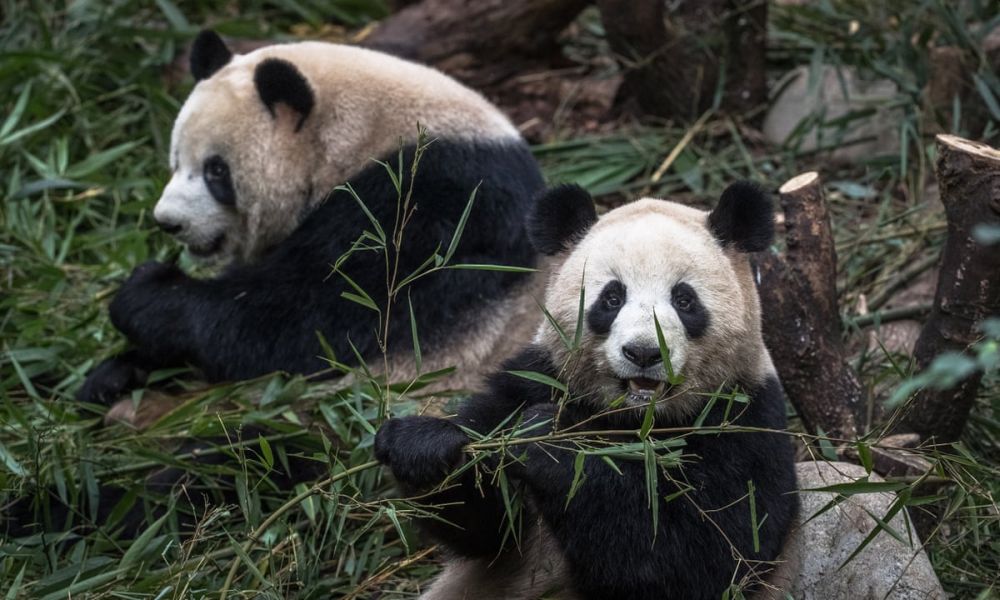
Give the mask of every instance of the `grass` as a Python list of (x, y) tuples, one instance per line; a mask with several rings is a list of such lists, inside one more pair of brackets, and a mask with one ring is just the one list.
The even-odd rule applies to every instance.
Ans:
[[(217, 9), (206, 3), (116, 1), (56, 3), (2, 0), (0, 35), (0, 331), (0, 504), (37, 485), (83, 507), (72, 523), (85, 525), (94, 520), (92, 497), (99, 482), (122, 482), (139, 495), (142, 478), (154, 465), (188, 465), (198, 477), (175, 499), (150, 498), (163, 511), (135, 542), (115, 540), (110, 526), (58, 536), (0, 540), (0, 592), (7, 598), (123, 597), (150, 598), (216, 597), (225, 586), (230, 597), (411, 597), (436, 568), (410, 524), (419, 507), (393, 498), (390, 484), (370, 461), (373, 433), (388, 402), (397, 415), (417, 407), (396, 389), (361, 373), (337, 387), (278, 374), (247, 382), (191, 390), (183, 406), (145, 432), (101, 426), (102, 407), (79, 405), (72, 396), (88, 369), (124, 346), (106, 318), (106, 301), (137, 263), (174, 254), (177, 248), (151, 225), (149, 213), (168, 176), (165, 159), (170, 127), (191, 81), (170, 74), (177, 50), (205, 23), (233, 36), (285, 39), (290, 31), (318, 31), (329, 13), (351, 27), (385, 14), (385, 5), (373, 0), (239, 2)], [(995, 2), (866, 2), (858, 0), (773, 8), (770, 58), (775, 78), (791, 65), (831, 62), (897, 81), (901, 151), (847, 165), (831, 165), (816, 153), (762, 145), (742, 122), (712, 115), (690, 136), (685, 128), (627, 126), (601, 137), (553, 139), (535, 149), (551, 181), (579, 181), (611, 203), (642, 194), (673, 196), (701, 203), (739, 176), (777, 184), (802, 170), (819, 167), (828, 182), (839, 255), (841, 304), (846, 322), (856, 316), (859, 300), (883, 296), (900, 272), (940, 252), (944, 216), (924, 200), (934, 155), (920, 93), (928, 77), (928, 45), (955, 44), (974, 56), (983, 23), (996, 22)], [(927, 544), (945, 588), (960, 599), (995, 596), (1000, 568), (997, 497), (1000, 492), (1000, 384), (995, 371), (985, 382), (962, 443), (956, 450), (927, 452), (947, 486), (912, 494), (913, 510), (935, 509), (944, 515)], [(847, 331), (865, 383), (886, 399), (909, 374), (907, 356), (861, 351), (866, 333)], [(223, 466), (191, 463), (180, 446), (191, 437), (229, 439), (214, 450), (234, 458)], [(225, 477), (235, 482), (237, 503), (201, 513), (197, 500), (203, 493), (219, 499), (216, 482)], [(322, 485), (281, 486), (281, 474), (302, 461), (319, 467)], [(995, 74), (978, 62), (976, 94), (988, 112), (1000, 96)], [(200, 524), (194, 536), (177, 537), (177, 521), (194, 510)], [(982, 131), (963, 132), (995, 143), (1000, 136), (995, 117)], [(961, 105), (943, 121), (962, 124)], [(839, 124), (862, 123), (872, 115), (856, 114)]]

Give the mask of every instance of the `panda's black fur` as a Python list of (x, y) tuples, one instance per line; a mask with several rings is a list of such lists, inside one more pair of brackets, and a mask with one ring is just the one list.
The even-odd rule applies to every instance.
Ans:
[[(115, 392), (133, 365), (146, 370), (188, 364), (196, 366), (209, 381), (246, 379), (277, 370), (293, 373), (311, 373), (328, 367), (317, 332), (323, 335), (340, 361), (355, 363), (353, 346), (366, 359), (377, 353), (378, 313), (340, 295), (351, 289), (342, 275), (332, 273), (332, 266), (372, 223), (347, 191), (339, 190), (257, 263), (233, 266), (215, 279), (194, 279), (170, 264), (150, 263), (139, 267), (119, 291), (110, 305), (111, 322), (130, 339), (131, 351), (98, 367), (80, 394), (86, 400), (105, 397), (104, 386)], [(406, 228), (398, 272), (410, 274), (436, 252), (444, 254), (474, 190), (476, 198), (452, 263), (532, 266), (536, 258), (522, 223), (530, 201), (543, 182), (527, 145), (480, 144), (437, 140), (426, 148), (419, 164), (411, 202), (418, 207)], [(408, 288), (409, 302), (396, 302), (390, 320), (389, 347), (410, 347), (409, 303), (413, 304), (423, 352), (433, 352), (492, 302), (526, 276), (522, 273), (446, 268), (418, 281)], [(383, 165), (373, 165), (348, 182), (376, 219), (391, 231), (396, 209), (396, 190)], [(386, 259), (381, 252), (358, 250), (340, 268), (380, 306), (386, 306)], [(404, 149), (403, 190), (410, 189), (409, 169), (415, 148)], [(398, 173), (398, 154), (384, 159)]]
[[(568, 501), (574, 475), (575, 449), (551, 443), (509, 447), (522, 460), (507, 467), (507, 474), (527, 493), (519, 520), (526, 528), (540, 516), (565, 556), (572, 592), (586, 599), (720, 598), (730, 584), (758, 578), (778, 556), (797, 508), (792, 445), (785, 434), (766, 432), (726, 432), (686, 435), (684, 468), (669, 470), (672, 479), (657, 471), (658, 524), (655, 528), (647, 498), (646, 472), (642, 461), (616, 460), (617, 472), (595, 455), (585, 458), (582, 483)], [(471, 440), (462, 427), (484, 435), (512, 424), (549, 423), (527, 435), (541, 435), (550, 430), (558, 411), (551, 385), (511, 373), (530, 370), (558, 380), (562, 375), (549, 349), (535, 344), (527, 347), (490, 378), (487, 391), (470, 398), (451, 421), (422, 415), (386, 421), (376, 437), (376, 456), (388, 466), (406, 494), (425, 494), (464, 462), (464, 448)], [(458, 560), (479, 559), (489, 562), (517, 550), (508, 529), (502, 491), (488, 475), (477, 480), (476, 469), (469, 469), (442, 490), (420, 498), (421, 503), (441, 506), (436, 519), (424, 519), (421, 526)], [(704, 428), (722, 424), (779, 431), (786, 427), (785, 404), (779, 380), (773, 375), (762, 382), (730, 382), (750, 397), (744, 408), (734, 409), (722, 400), (706, 413)], [(556, 253), (584, 234), (596, 218), (580, 194), (562, 187), (541, 200), (533, 218), (548, 221), (528, 227), (535, 234), (549, 235), (538, 246)], [(720, 243), (751, 247), (770, 237), (770, 202), (754, 188), (746, 186), (724, 197), (715, 215), (755, 213), (756, 227), (747, 228), (727, 217), (709, 221)], [(566, 402), (559, 414), (558, 430), (584, 422), (586, 431), (637, 431), (642, 424), (642, 411), (603, 415), (588, 403)], [(755, 489), (759, 550), (755, 550), (747, 493), (751, 479)], [(691, 427), (697, 415), (665, 421), (657, 418), (656, 427)], [(752, 568), (734, 558), (734, 551), (752, 563)], [(635, 435), (610, 438), (633, 443)], [(596, 302), (587, 309), (588, 316), (600, 308)], [(674, 498), (683, 484), (692, 488)], [(429, 597), (452, 597), (446, 593)]]

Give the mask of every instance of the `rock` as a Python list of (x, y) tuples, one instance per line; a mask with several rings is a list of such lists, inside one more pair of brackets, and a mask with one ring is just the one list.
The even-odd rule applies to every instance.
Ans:
[(787, 143), (801, 151), (811, 151), (821, 148), (830, 148), (825, 154), (836, 161), (855, 162), (881, 154), (899, 154), (899, 124), (902, 118), (901, 109), (887, 107), (898, 97), (899, 91), (895, 83), (886, 79), (863, 80), (854, 68), (823, 65), (811, 74), (809, 67), (798, 67), (783, 76), (775, 86), (779, 91), (768, 111), (763, 124), (763, 134), (770, 142), (780, 145)]
[[(946, 595), (912, 526), (907, 527), (905, 511), (898, 513), (888, 524), (905, 538), (909, 536), (910, 544), (902, 543), (887, 533), (882, 531), (856, 556), (842, 568), (837, 569), (857, 548), (876, 525), (868, 511), (882, 519), (897, 496), (891, 493), (860, 494), (850, 497), (836, 507), (805, 523), (835, 496), (830, 492), (800, 492), (801, 508), (797, 523), (786, 543), (784, 553), (790, 566), (795, 565), (789, 592), (797, 600), (865, 599), (916, 600), (945, 599)], [(861, 466), (842, 462), (803, 462), (796, 465), (799, 489), (803, 490), (856, 481), (867, 474)], [(869, 481), (882, 481), (874, 473)]]

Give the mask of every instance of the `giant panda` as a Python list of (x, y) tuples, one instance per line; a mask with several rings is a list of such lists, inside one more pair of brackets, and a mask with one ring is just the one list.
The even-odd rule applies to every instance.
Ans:
[[(381, 308), (387, 305), (387, 267), (402, 279), (435, 254), (444, 256), (471, 197), (475, 196), (463, 234), (449, 264), (535, 266), (536, 256), (525, 233), (524, 216), (544, 181), (527, 145), (510, 121), (483, 97), (436, 70), (366, 49), (319, 42), (278, 44), (235, 56), (216, 33), (204, 31), (194, 40), (189, 65), (197, 82), (176, 118), (170, 145), (170, 179), (151, 215), (161, 228), (185, 244), (192, 254), (227, 267), (215, 278), (194, 278), (172, 264), (153, 262), (138, 266), (110, 303), (111, 323), (127, 337), (129, 348), (94, 368), (77, 394), (85, 402), (110, 402), (142, 383), (151, 370), (191, 365), (208, 381), (243, 380), (274, 371), (311, 374), (327, 368), (321, 336), (341, 362), (369, 361), (388, 347), (395, 381), (414, 377), (409, 308), (412, 304), (423, 353), (423, 372), (456, 366), (449, 386), (457, 389), (478, 378), (478, 368), (531, 334), (526, 313), (538, 310), (531, 296), (532, 277), (524, 273), (449, 268), (418, 279), (394, 300), (387, 340), (378, 340), (380, 314), (341, 295), (354, 289), (332, 266), (354, 246), (355, 250), (339, 268)], [(370, 250), (374, 218), (391, 238), (401, 195), (413, 210), (406, 226), (397, 263), (392, 239), (389, 253)], [(136, 418), (133, 401), (125, 399), (112, 409), (122, 421), (153, 420), (171, 405), (165, 401)], [(413, 180), (411, 173), (420, 126), (429, 138)]]
[[(389, 469), (404, 492), (430, 507), (422, 526), (450, 553), (443, 572), (422, 597), (426, 600), (476, 598), (697, 599), (719, 599), (731, 584), (761, 596), (774, 590), (765, 576), (774, 566), (797, 509), (793, 448), (787, 436), (784, 395), (761, 334), (761, 310), (748, 253), (767, 247), (774, 233), (770, 200), (754, 185), (743, 182), (728, 187), (711, 213), (663, 200), (641, 199), (597, 217), (590, 197), (580, 187), (556, 187), (539, 200), (529, 220), (529, 231), (538, 250), (565, 257), (547, 285), (546, 305), (558, 327), (543, 322), (532, 342), (491, 377), (486, 390), (470, 398), (452, 419), (413, 415), (387, 420), (376, 434), (375, 455)], [(643, 460), (614, 460), (614, 466), (594, 454), (586, 457), (577, 478), (577, 453), (570, 442), (509, 442), (502, 481), (498, 476), (496, 457), (460, 471), (471, 455), (464, 448), (481, 434), (530, 436), (587, 431), (608, 443), (635, 442), (652, 402), (656, 429), (671, 429), (684, 438), (683, 463), (656, 469), (657, 522), (653, 520)], [(523, 498), (516, 523), (507, 523), (505, 506), (517, 489)], [(731, 426), (735, 431), (690, 433), (698, 426)], [(657, 323), (674, 373), (672, 378), (663, 363)], [(562, 401), (552, 378), (566, 387), (569, 396)], [(569, 343), (578, 327), (582, 327), (578, 346)], [(751, 519), (750, 488), (757, 519)], [(671, 436), (650, 434), (653, 443)]]

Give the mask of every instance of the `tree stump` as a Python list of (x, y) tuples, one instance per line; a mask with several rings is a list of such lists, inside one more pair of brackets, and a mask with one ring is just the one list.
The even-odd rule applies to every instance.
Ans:
[(635, 99), (643, 114), (691, 121), (714, 104), (718, 87), (722, 86), (721, 109), (742, 113), (762, 105), (766, 99), (765, 56), (767, 5), (766, 0), (688, 0), (680, 2), (675, 10), (667, 15), (664, 0), (597, 0), (608, 41), (626, 73), (622, 96)]
[[(937, 175), (948, 224), (948, 233), (942, 255), (938, 284), (932, 311), (917, 341), (914, 353), (917, 368), (923, 370), (939, 354), (946, 351), (964, 351), (981, 336), (978, 327), (985, 317), (1000, 315), (1000, 245), (986, 246), (976, 240), (972, 231), (979, 224), (1000, 224), (1000, 151), (979, 143), (948, 135), (937, 135)], [(939, 442), (956, 440), (961, 434), (978, 389), (982, 373), (977, 372), (963, 380), (958, 386), (948, 390), (923, 389), (908, 404), (898, 429), (917, 433), (924, 439), (934, 438)]]
[(763, 322), (764, 338), (790, 400), (810, 430), (821, 430), (831, 437), (851, 439), (860, 432), (865, 423), (865, 405), (860, 381), (845, 359), (846, 353), (841, 339), (840, 318), (836, 288), (837, 261), (829, 214), (819, 175), (809, 171), (793, 178), (779, 188), (779, 201), (784, 214), (786, 249), (783, 257), (764, 251), (755, 257), (760, 273), (759, 289), (762, 305), (766, 307)]

